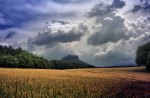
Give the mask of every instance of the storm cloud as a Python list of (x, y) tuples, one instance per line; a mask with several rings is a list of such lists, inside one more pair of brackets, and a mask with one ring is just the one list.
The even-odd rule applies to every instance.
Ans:
[[(57, 22), (61, 24), (53, 23), (52, 25), (56, 24), (56, 27), (58, 26), (58, 28), (52, 28), (51, 29), (51, 25), (48, 25), (47, 23), (47, 25), (42, 32), (38, 34), (38, 36), (32, 39), (29, 39), (34, 41), (32, 43), (38, 46), (43, 45), (49, 46), (50, 47), (57, 44), (58, 43), (67, 43), (75, 41), (79, 41), (84, 34), (86, 31), (87, 33), (88, 28), (82, 23), (81, 23), (76, 27), (72, 27), (71, 29), (69, 25), (70, 25), (71, 24), (63, 24), (59, 22)], [(68, 28), (67, 30), (68, 27), (69, 26), (69, 30)]]
[[(117, 10), (118, 8), (122, 8), (123, 6), (121, 7), (117, 7), (120, 5), (117, 5), (123, 2), (123, 1), (118, 0), (114, 0), (114, 2), (110, 5), (106, 5), (108, 4), (101, 3), (95, 6), (91, 11), (90, 13), (89, 11), (89, 16), (95, 17), (95, 22), (93, 23), (92, 32), (92, 33), (88, 39), (88, 44), (91, 45), (99, 45), (104, 44), (110, 42), (116, 42), (120, 40), (121, 39), (126, 39), (128, 38), (128, 34), (126, 33), (127, 31), (127, 27), (125, 25), (125, 18), (123, 16), (119, 15), (116, 14), (118, 14)], [(114, 8), (115, 6), (115, 10)]]
[(120, 0), (114, 0), (112, 4), (112, 7), (117, 8), (123, 8), (126, 4), (124, 1)]
[[(20, 46), (24, 49), (36, 54), (44, 57), (50, 60), (53, 59), (59, 59), (67, 55), (71, 54), (78, 55), (80, 59), (90, 64), (93, 64), (99, 66), (127, 65), (135, 65), (135, 56), (137, 47), (149, 41), (150, 41), (150, 20), (147, 14), (149, 14), (149, 4), (150, 4), (148, 0), (141, 0), (141, 2), (136, 0), (106, 0), (108, 1), (100, 0), (31, 0), (15, 0), (17, 1), (9, 0), (0, 0), (0, 40), (2, 45), (12, 45), (16, 47)], [(16, 32), (15, 34), (8, 31), (12, 31)], [(44, 25), (46, 22), (46, 26)]]
[(148, 0), (140, 0), (139, 4), (134, 5), (134, 8), (132, 10), (133, 13), (140, 12), (138, 11), (150, 13), (150, 1)]
[(127, 39), (128, 37), (127, 28), (125, 25), (125, 20), (122, 16), (118, 16), (114, 13), (112, 13), (107, 16), (108, 17), (102, 18), (98, 16), (96, 20), (97, 20), (97, 22), (99, 21), (99, 23), (96, 23), (95, 24), (93, 27), (93, 28), (92, 32), (93, 31), (91, 35), (88, 39), (88, 44), (91, 45), (99, 45), (104, 44), (110, 42), (116, 42), (122, 39)]
[[(114, 0), (111, 4), (108, 4), (100, 2), (100, 3), (95, 5), (88, 13), (82, 21), (73, 23), (74, 22), (69, 21), (68, 23), (64, 23), (65, 21), (61, 22), (63, 21), (56, 20), (47, 26), (49, 31), (39, 33), (38, 36), (32, 39), (32, 44), (38, 46), (38, 47), (42, 46), (46, 46), (45, 51), (49, 51), (49, 53), (45, 52), (41, 55), (48, 58), (53, 58), (53, 57), (49, 55), (51, 54), (55, 57), (53, 53), (55, 52), (56, 54), (59, 58), (66, 55), (62, 53), (64, 52), (67, 54), (72, 54), (79, 55), (80, 59), (91, 64), (93, 64), (99, 66), (103, 66), (124, 65), (135, 65), (135, 58), (136, 50), (138, 46), (150, 41), (149, 37), (150, 39), (149, 17), (137, 17), (136, 21), (132, 21), (128, 20), (128, 18), (120, 12), (126, 5), (125, 1), (118, 0)], [(57, 50), (53, 47), (58, 47), (60, 44), (63, 50), (63, 51), (58, 50), (61, 52), (57, 55)], [(134, 15), (135, 14), (131, 13), (130, 14), (134, 16)], [(67, 51), (64, 50), (67, 49)], [(58, 55), (61, 54), (63, 55)]]
[(9, 31), (5, 38), (5, 39), (14, 38), (12, 37), (16, 35), (16, 32), (13, 31)]
[(112, 12), (113, 11), (117, 11), (115, 10), (120, 9), (124, 7), (126, 3), (124, 1), (120, 0), (114, 0), (111, 5), (106, 4), (102, 2), (98, 3), (100, 4), (94, 5), (96, 6), (92, 8), (92, 9), (88, 14), (89, 17), (99, 16), (103, 16), (108, 14)]

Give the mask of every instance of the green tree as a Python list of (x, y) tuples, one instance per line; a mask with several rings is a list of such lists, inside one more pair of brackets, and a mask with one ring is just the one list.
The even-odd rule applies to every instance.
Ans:
[(27, 68), (51, 68), (53, 67), (49, 64), (48, 60), (44, 59), (43, 57), (39, 57), (33, 54), (21, 49), (19, 46), (19, 48), (15, 48), (15, 49), (11, 46), (0, 46), (0, 67), (12, 67)]
[(32, 54), (30, 54), (27, 52), (22, 52), (19, 54), (15, 56), (18, 58), (19, 62), (19, 66), (17, 67), (24, 68), (34, 68), (34, 64), (33, 59), (31, 55)]
[(17, 58), (15, 56), (7, 55), (3, 55), (5, 56), (1, 56), (0, 59), (0, 66), (3, 67), (9, 67), (13, 68), (16, 67), (14, 68), (18, 67), (18, 63), (19, 63)]
[(136, 55), (136, 63), (139, 65), (145, 65), (148, 71), (149, 70), (150, 70), (149, 66), (150, 66), (149, 62), (150, 58), (149, 60), (150, 56), (149, 58), (150, 48), (150, 42), (148, 42), (148, 43), (138, 47)]
[(147, 61), (147, 66), (146, 66), (149, 71), (150, 71), (150, 52), (149, 50)]

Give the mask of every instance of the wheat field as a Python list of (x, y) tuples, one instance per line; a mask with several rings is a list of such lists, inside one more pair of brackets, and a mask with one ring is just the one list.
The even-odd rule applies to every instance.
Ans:
[(148, 73), (144, 71), (145, 67), (127, 67), (125, 68), (105, 68), (83, 69), (61, 70), (36, 69), (14, 69), (0, 68), (0, 98), (150, 98), (150, 73)]

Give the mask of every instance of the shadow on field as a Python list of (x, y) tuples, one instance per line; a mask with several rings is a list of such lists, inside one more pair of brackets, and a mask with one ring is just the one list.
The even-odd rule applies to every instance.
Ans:
[(150, 72), (150, 71), (146, 70), (146, 68), (143, 68), (144, 69), (131, 70), (134, 72), (144, 73), (149, 74)]
[(120, 92), (115, 95), (115, 98), (150, 98), (150, 83), (149, 82), (141, 81), (137, 81), (133, 82), (128, 82), (128, 83)]

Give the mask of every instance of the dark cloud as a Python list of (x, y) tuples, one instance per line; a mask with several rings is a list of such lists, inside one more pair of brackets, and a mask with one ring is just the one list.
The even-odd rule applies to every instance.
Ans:
[(149, 12), (150, 14), (150, 1), (148, 0), (143, 0), (138, 4), (134, 5), (134, 8), (132, 10), (133, 13), (135, 13), (139, 11), (145, 12)]
[[(31, 6), (35, 5), (35, 6), (39, 3), (41, 2), (38, 0), (34, 0), (34, 2), (30, 0), (15, 0), (17, 1), (9, 0), (0, 0), (0, 10), (1, 16), (4, 16), (0, 18), (4, 18), (2, 19), (6, 20), (5, 26), (4, 24), (0, 26), (2, 30), (4, 28), (6, 29), (7, 28), (19, 26), (25, 22), (25, 21), (29, 21), (33, 18), (32, 16), (36, 13), (32, 11), (32, 10), (31, 8), (29, 12), (29, 9), (26, 8), (26, 5), (31, 5)], [(9, 26), (10, 25), (12, 26)]]
[(92, 8), (92, 9), (88, 14), (89, 17), (100, 16), (105, 15), (111, 12), (112, 10), (111, 6), (109, 5), (107, 5), (103, 3), (98, 3), (100, 4), (94, 5), (96, 6)]
[(51, 0), (56, 3), (62, 4), (75, 3), (79, 3), (88, 2), (88, 0)]
[[(67, 8), (66, 11), (58, 11), (57, 7), (55, 7), (59, 5), (53, 3), (52, 1), (48, 0), (15, 0), (17, 1), (11, 0), (0, 0), (0, 30), (2, 30), (12, 28), (19, 28), (25, 25), (25, 24), (34, 22), (39, 21), (44, 21), (44, 22), (51, 19), (56, 18), (73, 17), (77, 16), (76, 15), (76, 12), (70, 11), (69, 12)], [(1, 21), (2, 20), (6, 23), (2, 23)], [(50, 6), (52, 7), (49, 7)]]
[(126, 4), (124, 1), (120, 0), (114, 0), (112, 4), (112, 7), (115, 8), (123, 8)]
[(150, 21), (150, 17), (148, 17), (147, 20)]
[(53, 23), (59, 23), (63, 25), (68, 24), (69, 24), (69, 22), (61, 20), (56, 20), (56, 19), (51, 22)]
[(6, 24), (0, 24), (0, 30), (5, 30), (9, 28), (14, 27), (14, 25)]
[(6, 34), (5, 39), (14, 38), (12, 37), (16, 35), (16, 32), (14, 31), (9, 31), (7, 35)]
[(132, 10), (133, 13), (137, 12), (142, 9), (142, 6), (140, 5), (134, 5), (134, 8)]
[[(138, 28), (138, 30), (136, 30), (137, 31), (133, 33), (134, 29), (133, 31), (131, 30), (130, 32), (129, 28), (133, 28), (134, 26), (127, 25), (126, 22), (127, 24), (126, 17), (125, 19), (122, 15), (118, 15), (118, 12), (113, 10), (107, 10), (105, 9), (110, 7), (104, 3), (103, 6), (95, 6), (94, 10), (95, 9), (98, 9), (93, 13), (97, 13), (98, 14), (93, 14), (95, 17), (95, 23), (93, 23), (93, 27), (91, 32), (92, 32), (90, 36), (88, 37), (87, 42), (89, 45), (96, 46), (104, 44), (108, 44), (106, 43), (111, 42), (115, 43), (121, 40), (127, 40), (131, 37), (136, 37), (140, 31), (141, 34), (141, 28), (146, 28), (145, 26), (141, 26), (146, 23), (147, 25), (149, 22), (149, 18), (145, 17), (140, 17), (137, 22), (139, 23), (133, 25), (135, 25), (140, 24), (138, 25), (140, 26), (135, 28), (136, 29)], [(104, 11), (106, 12), (102, 14), (99, 12), (102, 12)], [(150, 31), (146, 30), (142, 32), (148, 32)], [(92, 9), (90, 13), (90, 14), (94, 12), (93, 11)], [(141, 20), (141, 24), (140, 22)], [(104, 8), (101, 8), (102, 7)], [(102, 9), (104, 10), (101, 10)]]
[[(76, 27), (74, 27), (68, 30), (65, 30), (68, 28), (65, 28), (65, 25), (59, 24), (60, 25), (63, 27), (60, 27), (64, 29), (56, 28), (54, 29), (57, 31), (53, 31), (53, 29), (54, 28), (48, 27), (52, 25), (47, 24), (47, 26), (45, 27), (43, 32), (38, 34), (39, 35), (35, 38), (29, 40), (29, 43), (33, 42), (31, 43), (34, 45), (38, 45), (36, 46), (45, 45), (50, 47), (56, 45), (58, 43), (67, 43), (75, 41), (79, 41), (84, 34), (87, 30), (88, 28), (81, 23), (82, 24), (80, 24)], [(54, 24), (53, 22), (52, 24)]]
[(51, 0), (54, 2), (63, 4), (68, 3), (72, 2), (70, 1), (72, 0)]
[(111, 11), (115, 11), (120, 8), (123, 8), (126, 4), (124, 1), (120, 0), (114, 0), (111, 5), (109, 5), (102, 3), (102, 2), (96, 5), (95, 4), (95, 8), (94, 6), (93, 8), (88, 14), (89, 17), (98, 16), (98, 15), (101, 16), (108, 15), (106, 14), (113, 12)]
[(33, 41), (33, 44), (40, 46), (38, 45), (48, 45), (46, 46), (50, 45), (54, 45), (58, 43), (65, 43), (75, 41), (79, 41), (80, 39), (83, 35), (84, 34), (77, 34), (73, 31), (71, 31), (67, 34), (62, 31), (58, 31), (57, 33), (59, 34), (48, 34), (48, 32), (42, 33), (44, 34), (39, 34), (35, 41)]
[[(150, 36), (149, 19), (146, 17), (141, 17), (136, 20), (138, 21), (131, 22), (125, 19), (120, 21), (119, 16), (117, 16), (116, 19), (116, 23), (110, 24), (112, 25), (105, 25), (102, 21), (102, 26), (98, 29), (96, 29), (100, 31), (96, 33), (89, 37), (91, 38), (87, 40), (91, 42), (89, 43), (91, 45), (99, 47), (99, 50), (95, 54), (94, 61), (96, 65), (103, 66), (123, 65), (134, 65), (135, 63), (135, 59), (136, 51), (137, 47), (145, 43), (150, 41)], [(121, 30), (121, 28), (126, 28), (130, 28), (131, 29), (127, 29), (123, 32), (118, 31)], [(130, 24), (122, 24), (126, 21), (130, 22), (129, 23)], [(103, 29), (104, 29), (107, 28), (108, 32), (104, 32)], [(114, 24), (116, 25), (116, 27), (113, 25)], [(94, 31), (95, 31), (95, 29), (91, 30)], [(111, 19), (114, 20), (115, 18)], [(126, 34), (128, 35), (123, 35)]]
[(102, 22), (98, 24), (94, 24), (95, 26), (92, 31), (93, 32), (91, 36), (89, 37), (87, 42), (88, 42), (89, 45), (94, 45), (92, 46), (104, 44), (110, 42), (116, 42), (120, 40), (126, 39), (129, 37), (125, 35), (127, 34), (126, 33), (127, 29), (125, 25), (124, 26), (125, 19), (119, 16), (115, 16), (115, 13), (114, 16), (111, 16), (111, 13), (110, 16), (107, 16), (111, 18), (107, 18), (107, 17), (103, 19), (104, 18), (96, 19)]
[[(108, 0), (108, 3), (100, 3), (95, 6), (88, 14), (89, 17), (85, 17), (85, 18), (81, 16), (84, 12), (89, 10), (93, 4), (97, 2), (97, 0), (36, 0), (0, 0), (0, 44), (9, 44), (16, 47), (20, 46), (26, 49), (31, 48), (28, 50), (38, 54), (41, 54), (48, 59), (57, 59), (62, 57), (68, 54), (79, 54), (80, 57), (87, 62), (94, 64), (98, 66), (103, 65), (101, 66), (121, 65), (134, 64), (135, 55), (135, 51), (138, 46), (150, 40), (150, 35), (149, 31), (150, 31), (149, 25), (150, 19), (148, 18), (144, 19), (140, 19), (132, 23), (125, 15), (121, 15), (122, 10), (129, 2), (126, 0), (126, 4), (123, 0)], [(150, 0), (144, 1), (146, 0), (141, 0), (141, 1), (134, 10), (133, 12), (143, 11), (144, 12), (149, 12), (149, 3), (145, 3)], [(42, 23), (47, 21), (51, 21), (51, 24), (47, 23), (47, 26), (38, 34), (33, 34), (37, 29), (43, 27)], [(17, 31), (17, 34), (13, 32), (7, 32), (11, 30)], [(25, 40), (26, 31), (28, 36)], [(110, 5), (109, 1), (113, 1)], [(82, 23), (78, 23), (78, 21), (82, 21)], [(34, 38), (28, 39), (29, 37), (33, 37)], [(28, 40), (28, 44), (26, 41)]]
[(89, 13), (90, 17), (95, 17), (95, 23), (93, 23), (92, 33), (89, 37), (87, 41), (88, 44), (91, 45), (95, 46), (103, 44), (110, 42), (116, 42), (122, 39), (127, 39), (128, 37), (127, 38), (125, 31), (126, 33), (127, 27), (125, 25), (125, 20), (122, 16), (118, 15), (117, 16), (117, 12), (116, 9), (124, 7), (125, 5), (124, 1), (116, 0), (114, 0), (112, 4), (110, 5), (102, 3), (99, 4), (94, 7)]

